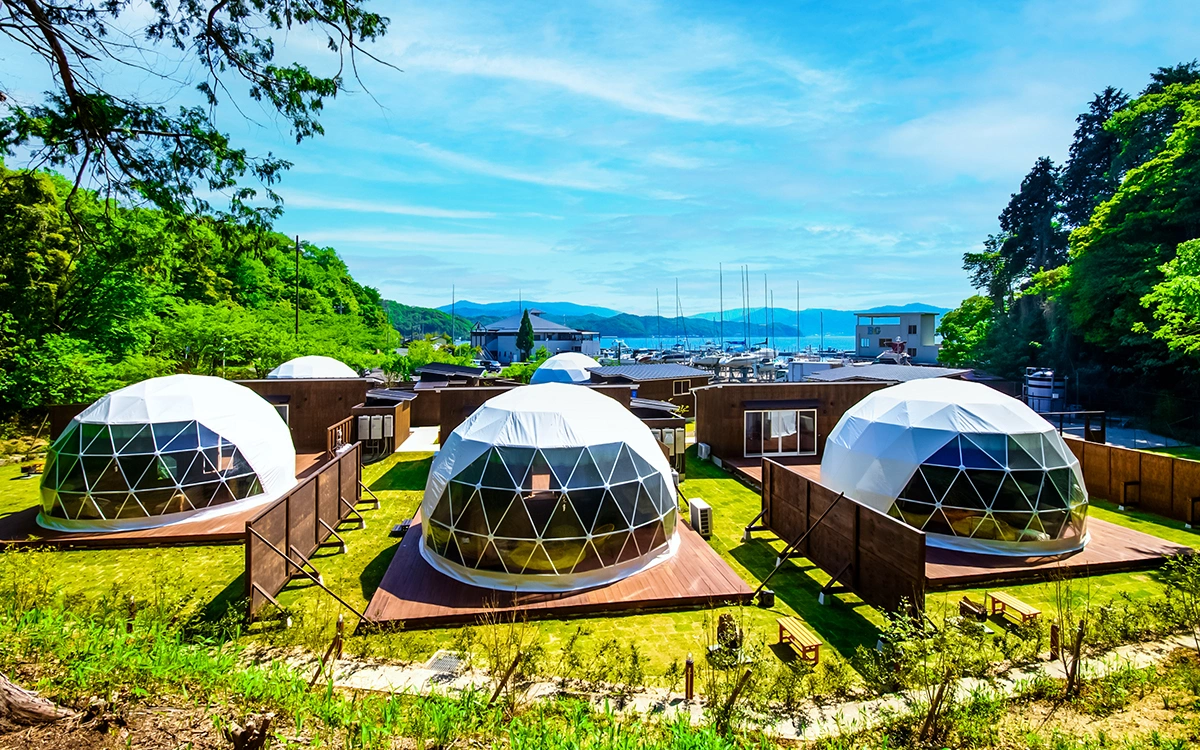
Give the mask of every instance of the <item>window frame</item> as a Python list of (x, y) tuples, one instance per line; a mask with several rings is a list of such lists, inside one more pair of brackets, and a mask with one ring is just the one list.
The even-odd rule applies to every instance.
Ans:
[[(814, 408), (807, 409), (748, 409), (743, 412), (743, 457), (749, 458), (760, 457), (791, 456), (817, 456), (819, 449), (819, 427), (818, 410)], [(811, 451), (802, 451), (799, 447), (802, 443), (797, 434), (797, 451), (786, 451), (750, 453), (747, 449), (748, 421), (747, 417), (754, 412), (760, 415), (760, 425), (764, 419), (762, 415), (773, 412), (790, 412), (796, 413), (798, 434), (803, 416), (810, 416), (812, 421), (813, 447)], [(781, 445), (780, 438), (776, 438), (777, 445)], [(760, 437), (760, 445), (762, 441)]]
[[(691, 379), (675, 379), (672, 387), (673, 391), (672, 396), (682, 396), (690, 394), (691, 390)], [(680, 383), (684, 386), (683, 390), (680, 390)]]

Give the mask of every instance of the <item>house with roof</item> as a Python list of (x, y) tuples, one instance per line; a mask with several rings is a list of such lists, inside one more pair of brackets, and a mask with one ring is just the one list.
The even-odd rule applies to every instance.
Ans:
[(972, 370), (931, 366), (902, 365), (881, 363), (872, 363), (831, 368), (809, 374), (805, 379), (812, 382), (877, 382), (898, 383), (921, 379), (940, 378), (964, 379)]
[(594, 367), (589, 369), (593, 383), (622, 384), (631, 384), (635, 386), (634, 396), (639, 399), (668, 402), (677, 406), (686, 406), (691, 410), (695, 405), (692, 389), (707, 386), (711, 378), (710, 372), (684, 365), (664, 363)]
[[(534, 351), (543, 346), (553, 355), (564, 352), (577, 352), (596, 358), (600, 353), (600, 336), (598, 332), (577, 330), (545, 318), (541, 310), (529, 310), (529, 318), (534, 330)], [(481, 349), (484, 356), (506, 365), (520, 360), (521, 356), (516, 340), (523, 315), (515, 315), (486, 325), (476, 324), (470, 335), (471, 345)]]
[(916, 312), (900, 310), (890, 310), (885, 308), (857, 313), (855, 354), (860, 357), (873, 358), (885, 351), (891, 352), (902, 349), (913, 363), (924, 364), (937, 364), (940, 345), (936, 341), (937, 314), (930, 312)]

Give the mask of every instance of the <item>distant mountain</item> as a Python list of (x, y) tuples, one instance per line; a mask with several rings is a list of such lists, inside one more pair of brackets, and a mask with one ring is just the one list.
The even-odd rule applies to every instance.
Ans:
[[(390, 300), (383, 300), (384, 308), (393, 327), (403, 335), (410, 338), (419, 338), (426, 334), (444, 334), (451, 331), (451, 315), (432, 308), (409, 306)], [(456, 314), (454, 324), (455, 338), (466, 339), (474, 324), (472, 320)]]
[[(602, 318), (611, 317), (620, 314), (620, 311), (603, 307), (581, 305), (569, 302), (541, 302), (528, 300), (522, 301), (515, 300), (492, 303), (479, 303), (463, 300), (453, 305), (455, 315), (470, 318), (474, 320), (485, 317), (500, 319), (519, 314), (521, 308), (543, 311), (550, 318), (560, 322), (562, 316), (577, 316), (592, 315)], [(436, 309), (450, 314), (452, 305), (444, 305)]]
[[(865, 310), (851, 311), (822, 308), (809, 308), (800, 311), (799, 326), (802, 334), (807, 335), (823, 332), (828, 335), (854, 336), (858, 312), (877, 312), (884, 311), (945, 313), (949, 309), (918, 303), (901, 305), (881, 306)], [(794, 332), (798, 315), (795, 310), (784, 308), (771, 308), (770, 313), (773, 317), (778, 331), (780, 324), (789, 324)], [(730, 325), (740, 326), (745, 316), (741, 310), (726, 310), (724, 316), (727, 339)], [(749, 311), (749, 319), (752, 324), (763, 325), (765, 308), (754, 308)], [(702, 319), (720, 321), (720, 312), (710, 312), (696, 316)]]

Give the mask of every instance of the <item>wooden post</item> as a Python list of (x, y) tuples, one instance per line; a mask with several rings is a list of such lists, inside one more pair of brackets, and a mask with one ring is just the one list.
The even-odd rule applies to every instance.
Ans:
[(688, 702), (692, 701), (694, 696), (694, 661), (692, 655), (689, 653), (685, 665), (685, 673), (684, 677), (685, 685), (685, 700)]
[(1049, 636), (1050, 644), (1050, 660), (1058, 660), (1060, 653), (1060, 628), (1058, 623), (1052, 623), (1050, 627), (1050, 632)]

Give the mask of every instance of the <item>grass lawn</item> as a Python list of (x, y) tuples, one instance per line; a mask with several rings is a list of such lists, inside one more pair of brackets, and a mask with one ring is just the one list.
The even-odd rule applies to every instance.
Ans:
[[(624, 650), (634, 644), (644, 657), (648, 675), (660, 674), (674, 661), (703, 653), (718, 614), (730, 611), (755, 639), (770, 645), (776, 638), (775, 617), (796, 614), (835, 652), (848, 659), (859, 645), (873, 646), (882, 617), (854, 596), (843, 594), (827, 607), (817, 604), (817, 592), (829, 578), (802, 558), (786, 562), (768, 584), (776, 593), (776, 605), (770, 610), (754, 606), (539, 621), (534, 622), (546, 648), (548, 669), (554, 670), (560, 647), (580, 627), (587, 633), (580, 643), (585, 654), (614, 639)], [(52, 551), (39, 552), (37, 566), (63, 594), (100, 596), (116, 583), (132, 593), (152, 594), (156, 586), (184, 581), (216, 616), (242, 596), (244, 555), (240, 544), (155, 549)], [(328, 586), (361, 612), (377, 587), (400, 542), (389, 535), (392, 526), (413, 514), (420, 502), (433, 454), (398, 454), (364, 468), (364, 481), (382, 500), (381, 510), (365, 511), (367, 529), (346, 528), (347, 554), (337, 554), (334, 547), (319, 552), (314, 560)], [(691, 451), (682, 497), (702, 497), (714, 508), (714, 534), (709, 544), (754, 588), (770, 572), (784, 543), (761, 531), (748, 543), (742, 540), (742, 529), (760, 510), (759, 495), (710, 463), (698, 461)], [(269, 623), (251, 628), (249, 638), (277, 638), (321, 648), (341, 607), (313, 585), (298, 580), (282, 592), (279, 600), (295, 613), (300, 625), (290, 634)], [(446, 629), (361, 635), (351, 638), (351, 654), (422, 660), (439, 648), (452, 647), (460, 629)], [(1118, 513), (1112, 504), (1095, 499), (1091, 513), (1100, 518), (1198, 548), (1200, 535), (1177, 524), (1137, 511)], [(1154, 571), (1100, 576), (1072, 584), (1100, 603), (1124, 592), (1137, 599), (1160, 590)], [(0, 515), (22, 510), (38, 502), (37, 480), (20, 480), (18, 466), (0, 466)], [(1042, 583), (1004, 588), (1048, 613), (1053, 613), (1054, 584)], [(964, 591), (930, 594), (930, 610), (953, 605)], [(11, 568), (19, 558), (4, 555), (0, 564)], [(983, 589), (965, 592), (982, 599)]]
[(1185, 445), (1179, 446), (1144, 449), (1149, 452), (1173, 456), (1186, 459), (1195, 460), (1200, 460), (1200, 446)]

